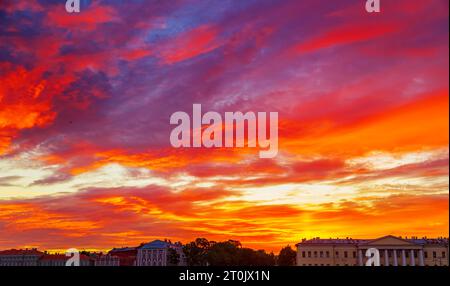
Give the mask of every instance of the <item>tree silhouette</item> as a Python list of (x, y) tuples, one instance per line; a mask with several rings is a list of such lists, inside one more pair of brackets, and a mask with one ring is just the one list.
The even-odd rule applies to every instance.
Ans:
[(204, 265), (217, 266), (270, 266), (275, 265), (275, 256), (273, 253), (269, 254), (262, 250), (255, 251), (255, 250), (248, 248), (243, 248), (239, 241), (231, 240), (220, 242), (212, 242), (203, 238), (199, 238), (194, 241), (189, 243), (184, 246), (183, 250), (186, 256), (188, 266), (200, 266)]
[(207, 240), (208, 239), (202, 238), (197, 238), (196, 240), (187, 244), (183, 247), (183, 251), (186, 257), (187, 263), (190, 266), (203, 266), (207, 265), (207, 253), (212, 243)]
[(281, 266), (292, 266), (296, 265), (296, 252), (292, 249), (290, 245), (289, 245), (281, 249), (281, 250), (278, 257), (278, 265)]
[(180, 260), (180, 256), (175, 249), (171, 248), (169, 248), (167, 254), (167, 259), (168, 265), (175, 266), (177, 266), (178, 265)]

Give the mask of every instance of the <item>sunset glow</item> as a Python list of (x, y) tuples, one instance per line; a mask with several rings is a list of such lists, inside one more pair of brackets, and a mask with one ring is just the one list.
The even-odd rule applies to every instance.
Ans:
[[(141, 1), (85, 0), (80, 14), (66, 14), (63, 1), (29, 0), (0, 0), (0, 249), (32, 247), (51, 250), (70, 248), (104, 250), (164, 238), (184, 242), (200, 237), (216, 240), (238, 239), (247, 247), (277, 251), (287, 244), (293, 245), (303, 238), (320, 237), (374, 238), (386, 235), (435, 237), (449, 235), (449, 2), (445, 0), (384, 1), (383, 12), (376, 15), (368, 14), (360, 0), (328, 1), (330, 5), (320, 5), (317, 0), (175, 1)], [(193, 104), (201, 104), (205, 111), (279, 112), (279, 153), (274, 159), (261, 159), (255, 148), (173, 148), (170, 144), (170, 115), (177, 111), (191, 112)]]

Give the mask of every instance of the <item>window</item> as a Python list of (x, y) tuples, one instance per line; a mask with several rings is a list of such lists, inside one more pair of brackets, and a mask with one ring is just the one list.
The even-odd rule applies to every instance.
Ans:
[(306, 255), (305, 251), (302, 251), (302, 257), (305, 258), (306, 256)]
[(433, 258), (436, 258), (437, 256), (436, 251), (433, 251)]
[(308, 256), (310, 259), (311, 255), (311, 251), (308, 251)]
[(353, 251), (353, 258), (356, 258), (356, 251)]
[(314, 258), (317, 258), (317, 251), (314, 251)]
[(339, 257), (339, 252), (337, 250), (335, 253), (336, 257)]
[(329, 258), (330, 256), (330, 255), (329, 251), (326, 251), (326, 257)]
[(323, 251), (320, 251), (320, 258), (323, 258)]
[(442, 251), (442, 258), (446, 258), (446, 254), (445, 251)]
[(348, 258), (348, 252), (346, 251), (344, 251), (344, 257), (347, 258)]
[(427, 258), (428, 258), (428, 252), (426, 251), (424, 251), (424, 257)]

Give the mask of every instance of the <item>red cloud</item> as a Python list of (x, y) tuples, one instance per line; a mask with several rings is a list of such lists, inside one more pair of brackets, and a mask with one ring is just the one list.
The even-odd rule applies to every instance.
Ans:
[(39, 12), (44, 10), (44, 9), (40, 3), (36, 0), (19, 1), (15, 0), (4, 0), (0, 2), (0, 9), (5, 9), (7, 13), (12, 13), (18, 11), (28, 11)]
[(192, 58), (209, 52), (217, 48), (219, 44), (217, 37), (217, 29), (208, 25), (204, 25), (181, 34), (177, 37), (163, 45), (160, 52), (166, 64), (172, 64)]
[(52, 110), (52, 99), (59, 90), (53, 83), (43, 79), (43, 69), (34, 69), (29, 71), (22, 67), (14, 67), (10, 64), (0, 63), (0, 67), (3, 71), (0, 75), (0, 155), (6, 152), (12, 140), (21, 130), (45, 126), (51, 123), (57, 114)]
[(83, 10), (83, 13), (76, 13), (68, 14), (64, 9), (63, 5), (58, 6), (48, 12), (48, 17), (49, 25), (56, 26), (61, 28), (70, 29), (79, 29), (85, 31), (91, 31), (95, 29), (97, 25), (117, 20), (115, 9), (110, 6), (108, 6), (101, 4), (103, 5), (93, 5), (88, 8)]
[(294, 51), (301, 54), (310, 52), (334, 46), (349, 44), (371, 40), (397, 32), (401, 30), (401, 26), (395, 23), (387, 24), (386, 23), (380, 24), (361, 25), (355, 24), (342, 26), (337, 28), (333, 28), (328, 31), (326, 31), (319, 35), (299, 44), (293, 48)]

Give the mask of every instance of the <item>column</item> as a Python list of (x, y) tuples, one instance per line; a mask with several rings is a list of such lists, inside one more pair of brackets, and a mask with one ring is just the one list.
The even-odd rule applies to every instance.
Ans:
[(415, 266), (415, 262), (414, 251), (412, 248), (410, 251), (410, 266)]
[(359, 248), (358, 253), (359, 266), (363, 266), (363, 265), (362, 250), (360, 249)]
[(389, 266), (389, 262), (388, 251), (387, 249), (384, 250), (385, 262), (385, 266)]
[(419, 266), (424, 266), (424, 256), (423, 249), (420, 249), (419, 252)]
[(406, 266), (407, 265), (406, 262), (406, 254), (404, 249), (402, 249), (402, 266)]
[(397, 253), (395, 248), (393, 251), (394, 265), (394, 266), (398, 266)]

